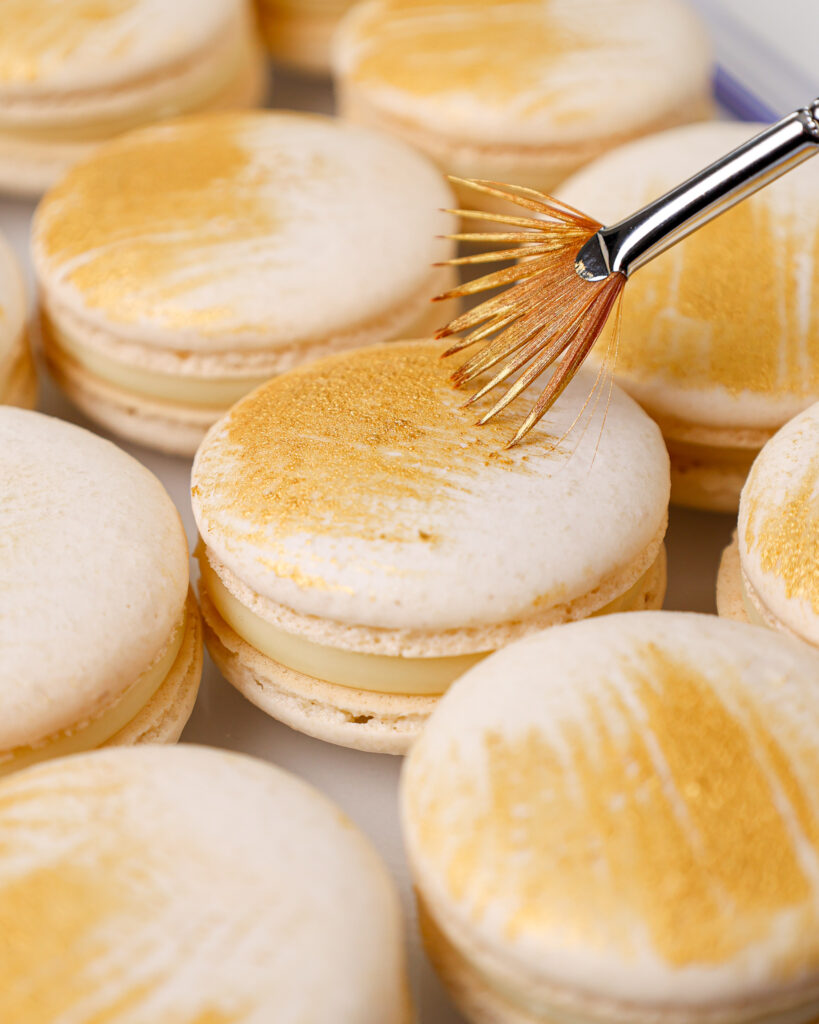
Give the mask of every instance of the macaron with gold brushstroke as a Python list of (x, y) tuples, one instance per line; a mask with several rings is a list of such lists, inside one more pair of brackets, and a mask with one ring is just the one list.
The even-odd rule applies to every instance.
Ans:
[[(819, 164), (808, 163), (701, 229), (633, 275), (624, 298), (615, 378), (660, 423), (672, 459), (672, 502), (734, 513), (750, 466), (763, 444), (787, 421), (819, 397)], [(761, 130), (762, 125), (722, 122), (681, 128), (633, 143), (601, 158), (562, 186), (558, 196), (606, 223), (615, 222)], [(604, 343), (591, 358), (603, 357)]]
[[(393, 132), (429, 154), (448, 174), (513, 183), (548, 191), (578, 168), (614, 145), (672, 124), (696, 120), (710, 112), (709, 85), (710, 53), (704, 30), (688, 6), (672, 0), (414, 0), (375, 0), (356, 5), (343, 21), (335, 40), (334, 67), (341, 111), (348, 118)], [(481, 198), (469, 192), (469, 206)]]
[(102, 141), (139, 126), (186, 112), (257, 105), (264, 92), (264, 68), (247, 0), (104, 0), (0, 0), (0, 190), (34, 196), (55, 182), (65, 170)]
[(769, 627), (819, 646), (819, 404), (815, 404), (784, 426), (764, 447), (755, 462), (741, 495), (738, 529), (732, 543), (724, 552), (717, 585), (718, 608), (720, 615)]
[(819, 1018), (819, 711), (816, 696), (819, 656), (804, 644), (745, 625), (693, 614), (652, 612), (608, 617), (554, 628), (504, 649), (462, 677), (442, 700), (404, 766), (401, 818), (418, 898), (426, 947), (454, 1000), (472, 1024), (703, 1024), (806, 1024)]
[(399, 141), (324, 117), (268, 112), (192, 118), (143, 130), (110, 143), (72, 171), (41, 202), (33, 229), (33, 256), (39, 284), (45, 351), (56, 379), (75, 403), (94, 421), (121, 436), (164, 451), (192, 455), (209, 427), (236, 401), (275, 374), (334, 351), (414, 333), (430, 333), (453, 313), (430, 302), (453, 282), (453, 268), (431, 265), (452, 255), (452, 243), (437, 237), (451, 230), (452, 218), (440, 211), (453, 203), (450, 191), (433, 165)]
[(406, 984), (401, 912), (394, 885), (373, 847), (338, 809), (306, 783), (270, 765), (223, 751), (182, 746), (102, 751), (52, 762), (0, 781), (0, 935), (0, 1019), (17, 1024), (136, 1024), (410, 1024), (412, 1018)]
[(475, 427), (476, 409), (463, 409), (463, 395), (453, 391), (438, 342), (399, 342), (336, 356), (275, 379), (238, 404), (210, 431), (196, 457), (192, 474), (194, 514), (200, 531), (201, 598), (210, 653), (228, 680), (263, 710), (298, 730), (331, 742), (371, 751), (403, 753), (448, 685), (485, 655), (510, 641), (560, 622), (614, 611), (660, 607), (665, 592), (665, 534), (669, 489), (668, 460), (658, 429), (633, 401), (619, 390), (583, 409), (594, 378), (582, 373), (523, 446), (505, 452), (515, 416), (503, 416), (486, 427)]
[(4, 405), (0, 409), (0, 709), (0, 775), (46, 759), (111, 744), (176, 741), (193, 708), (202, 671), (202, 640), (199, 613), (189, 586), (189, 551), (178, 513), (163, 486), (146, 468), (110, 443), (70, 423)]
[(6, 404), (29, 408), (35, 406), (37, 395), (37, 379), (28, 339), (25, 289), (19, 265), (14, 254), (4, 238), (0, 234), (0, 405)]
[(334, 32), (341, 17), (353, 6), (354, 0), (256, 0), (262, 32), (271, 52), (276, 59), (305, 71), (325, 75), (331, 71), (331, 43)]

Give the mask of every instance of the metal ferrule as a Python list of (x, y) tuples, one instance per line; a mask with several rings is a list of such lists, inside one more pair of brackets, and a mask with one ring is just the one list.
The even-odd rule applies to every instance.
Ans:
[(604, 227), (583, 246), (576, 259), (576, 272), (587, 281), (599, 281), (616, 272), (629, 275), (703, 225), (819, 151), (819, 97), (810, 106), (797, 110), (631, 216), (610, 227)]

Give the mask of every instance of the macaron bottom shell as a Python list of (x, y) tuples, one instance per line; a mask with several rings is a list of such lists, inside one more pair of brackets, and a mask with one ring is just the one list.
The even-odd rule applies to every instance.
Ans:
[(144, 743), (176, 743), (193, 710), (202, 674), (203, 652), (201, 618), (193, 593), (189, 591), (182, 617), (163, 655), (136, 681), (122, 697), (91, 719), (33, 746), (0, 754), (0, 776), (50, 759), (108, 746), (127, 746)]
[[(303, 733), (331, 743), (371, 752), (401, 755), (407, 752), (437, 703), (439, 695), (384, 692), (344, 685), (316, 678), (282, 664), (258, 650), (239, 635), (223, 618), (207, 590), (206, 575), (199, 583), (206, 644), (211, 656), (225, 678), (248, 699), (274, 718)], [(666, 588), (666, 556), (664, 545), (650, 567), (618, 597), (588, 614), (599, 615), (661, 608)], [(386, 665), (399, 659), (388, 657), (375, 657)]]
[(722, 617), (774, 630), (809, 643), (777, 618), (764, 603), (744, 574), (742, 568), (738, 539), (735, 533), (731, 543), (724, 551), (720, 563), (717, 581), (716, 595), (718, 614)]
[(0, 386), (0, 404), (11, 405), (32, 410), (37, 404), (38, 388), (36, 370), (26, 335), (21, 335), (18, 346), (18, 351), (6, 373), (5, 379)]
[(21, 198), (36, 198), (55, 184), (70, 167), (84, 159), (103, 141), (151, 122), (179, 116), (186, 113), (202, 113), (255, 107), (260, 104), (268, 89), (268, 73), (263, 57), (256, 43), (243, 46), (240, 59), (235, 59), (229, 77), (214, 93), (202, 95), (201, 90), (184, 97), (111, 120), (89, 122), (68, 133), (62, 126), (35, 132), (0, 126), (0, 191)]
[[(460, 140), (452, 133), (438, 135), (410, 121), (392, 117), (373, 104), (362, 91), (340, 78), (336, 85), (341, 116), (355, 123), (392, 134), (424, 153), (446, 173), (461, 178), (508, 182), (549, 193), (573, 173), (609, 149), (626, 143), (635, 138), (671, 127), (711, 118), (713, 114), (713, 102), (709, 96), (692, 96), (673, 112), (646, 126), (636, 133), (614, 134), (604, 139), (586, 140), (579, 144), (553, 143), (514, 146), (488, 143), (482, 144)], [(463, 208), (508, 214), (514, 210), (509, 204), (456, 185), (456, 193)], [(502, 230), (502, 225), (493, 228), (491, 224), (480, 228), (485, 231)]]
[(274, 58), (302, 71), (321, 76), (330, 75), (332, 38), (340, 17), (348, 5), (339, 5), (339, 10), (328, 9), (306, 10), (281, 8), (273, 3), (261, 3), (260, 8), (260, 25), (265, 42)]
[(449, 939), (421, 895), (416, 891), (419, 924), (424, 948), (453, 1003), (471, 1024), (658, 1024), (667, 1020), (671, 1024), (815, 1024), (819, 1007), (791, 1006), (761, 1008), (744, 1005), (715, 1007), (713, 1013), (704, 1013), (701, 1009), (676, 1011), (670, 1008), (639, 1010), (633, 1006), (602, 1000), (586, 999), (579, 993), (556, 989), (547, 995), (540, 991), (535, 995), (499, 977), (489, 977), (489, 972), (483, 973), (461, 953)]
[(764, 441), (757, 447), (750, 447), (744, 444), (709, 445), (677, 440), (673, 436), (665, 435), (671, 463), (672, 504), (708, 511), (736, 513), (739, 505), (739, 498), (752, 464)]

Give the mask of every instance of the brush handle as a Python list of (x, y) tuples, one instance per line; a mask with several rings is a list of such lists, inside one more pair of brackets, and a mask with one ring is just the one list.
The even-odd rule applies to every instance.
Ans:
[(603, 228), (581, 249), (576, 261), (577, 273), (586, 280), (597, 281), (619, 271), (627, 276), (711, 220), (790, 170), (819, 151), (819, 97), (809, 106), (795, 111), (636, 213), (612, 226)]

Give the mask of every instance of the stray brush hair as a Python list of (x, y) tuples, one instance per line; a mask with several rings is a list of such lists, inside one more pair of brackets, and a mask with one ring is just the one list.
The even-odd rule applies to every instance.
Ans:
[(459, 334), (463, 336), (443, 354), (446, 358), (478, 345), (482, 346), (451, 374), (455, 387), (462, 387), (496, 367), (495, 374), (472, 395), (466, 404), (471, 405), (516, 374), (520, 374), (478, 423), (483, 424), (502, 411), (546, 371), (553, 368), (545, 388), (508, 446), (516, 446), (560, 397), (591, 350), (620, 299), (627, 278), (619, 271), (601, 281), (587, 282), (576, 273), (575, 258), (582, 247), (603, 225), (567, 204), (529, 188), (450, 177), (452, 183), (506, 201), (539, 215), (530, 217), (471, 210), (448, 210), (464, 220), (483, 220), (501, 224), (515, 230), (455, 234), (447, 237), (460, 242), (510, 243), (513, 247), (452, 259), (441, 265), (463, 266), (510, 260), (515, 264), (463, 284), (438, 297), (436, 301), (463, 298), (498, 288), (505, 289), (455, 319), (435, 335), (441, 340)]

